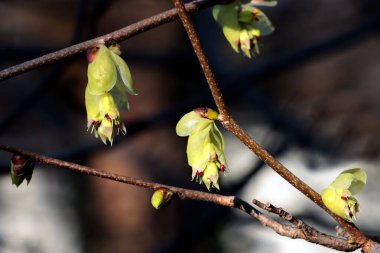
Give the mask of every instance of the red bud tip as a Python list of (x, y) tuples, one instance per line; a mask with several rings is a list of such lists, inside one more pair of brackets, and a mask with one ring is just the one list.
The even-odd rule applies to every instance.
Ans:
[(225, 172), (225, 165), (223, 164), (221, 164), (219, 169), (221, 173), (222, 172)]
[(105, 117), (107, 120), (111, 122), (112, 120), (112, 118), (107, 114), (106, 113)]
[(95, 59), (97, 53), (100, 48), (98, 47), (93, 47), (95, 48), (91, 48), (87, 50), (87, 51), (86, 57), (89, 64), (90, 63)]

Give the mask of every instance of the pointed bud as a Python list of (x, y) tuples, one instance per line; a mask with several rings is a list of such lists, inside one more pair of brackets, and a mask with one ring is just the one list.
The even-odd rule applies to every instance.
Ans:
[(11, 159), (11, 174), (12, 184), (14, 184), (18, 187), (24, 180), (24, 178), (27, 182), (28, 185), (30, 181), (31, 180), (34, 168), (34, 161), (29, 158), (19, 155), (14, 154)]
[(165, 207), (169, 204), (171, 199), (173, 195), (173, 192), (168, 189), (164, 188), (160, 188), (156, 190), (155, 190), (154, 194), (153, 194), (151, 199), (151, 203), (154, 208), (158, 210), (159, 209)]

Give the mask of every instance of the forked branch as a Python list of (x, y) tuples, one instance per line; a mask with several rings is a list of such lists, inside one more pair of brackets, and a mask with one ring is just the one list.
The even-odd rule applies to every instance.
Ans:
[(329, 211), (324, 205), (319, 194), (295, 175), (283, 165), (273, 157), (247, 134), (240, 127), (234, 120), (229, 113), (227, 109), (220, 90), (217, 84), (216, 80), (200, 43), (197, 33), (187, 12), (182, 0), (172, 0), (177, 10), (177, 11), (193, 47), (195, 53), (201, 65), (211, 91), (215, 102), (220, 114), (219, 119), (223, 126), (234, 135), (252, 151), (265, 163), (275, 171), (297, 189), (332, 216), (341, 226), (345, 228), (355, 242), (359, 244), (365, 251), (370, 250), (374, 247), (375, 243), (369, 239), (355, 226)]

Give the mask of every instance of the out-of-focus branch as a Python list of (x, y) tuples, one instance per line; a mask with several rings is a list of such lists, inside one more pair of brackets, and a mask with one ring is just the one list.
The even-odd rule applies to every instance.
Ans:
[(306, 241), (342, 251), (349, 252), (353, 251), (359, 248), (359, 246), (355, 244), (350, 244), (347, 239), (340, 238), (323, 233), (303, 222), (281, 208), (276, 207), (269, 203), (265, 204), (255, 199), (254, 198), (253, 204), (269, 212), (273, 213), (277, 215), (283, 219), (293, 224), (293, 226), (290, 226), (282, 224), (276, 224), (270, 220), (266, 225), (276, 231), (278, 234), (295, 239), (297, 238), (306, 240)]
[(323, 209), (328, 213), (351, 235), (351, 239), (358, 243), (365, 252), (369, 252), (378, 245), (365, 236), (355, 225), (344, 220), (327, 209), (322, 202), (320, 194), (314, 190), (273, 157), (262, 147), (251, 138), (234, 120), (229, 113), (223, 99), (222, 95), (210, 66), (201, 46), (197, 33), (193, 25), (189, 15), (182, 0), (172, 0), (189, 38), (193, 47), (195, 53), (200, 63), (215, 102), (219, 112), (219, 120), (225, 128), (233, 134), (265, 163), (275, 171), (297, 189)]
[[(269, 227), (279, 234), (291, 238), (300, 238), (305, 240), (323, 245), (327, 247), (343, 251), (352, 251), (356, 249), (354, 245), (350, 245), (344, 240), (332, 236), (326, 235), (308, 226), (301, 221), (294, 219), (286, 219), (292, 221), (297, 221), (295, 227), (282, 224), (265, 215), (243, 200), (234, 196), (228, 196), (186, 189), (157, 183), (135, 178), (120, 175), (65, 161), (60, 160), (0, 144), (0, 149), (9, 152), (20, 155), (32, 159), (35, 163), (44, 164), (67, 169), (94, 176), (119, 182), (144, 188), (155, 190), (160, 188), (164, 188), (172, 192), (181, 199), (191, 199), (204, 201), (227, 207), (240, 209), (256, 219), (265, 226)], [(276, 213), (268, 207), (266, 209), (264, 204), (256, 200), (254, 204), (267, 210)], [(279, 215), (282, 217), (287, 217), (291, 214)]]
[[(62, 59), (70, 57), (83, 52), (101, 42), (105, 43), (110, 42), (120, 42), (151, 29), (172, 21), (178, 18), (176, 8), (172, 9), (150, 17), (123, 28), (102, 36), (83, 42), (37, 58), (25, 62), (0, 71), (0, 81), (7, 79), (45, 65), (55, 62)], [(185, 5), (187, 12), (194, 12), (216, 4), (221, 0), (195, 0)]]

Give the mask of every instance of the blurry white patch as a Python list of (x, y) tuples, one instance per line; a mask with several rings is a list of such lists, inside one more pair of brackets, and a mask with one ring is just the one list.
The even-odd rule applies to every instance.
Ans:
[(9, 175), (3, 175), (0, 179), (0, 252), (5, 253), (25, 253), (29, 252), (50, 253), (76, 253), (81, 251), (78, 221), (74, 211), (69, 206), (71, 192), (63, 188), (63, 182), (58, 180), (56, 177), (61, 175), (53, 175), (45, 171), (35, 169), (32, 179), (28, 187), (25, 182), (17, 188), (11, 184), (11, 180)]

